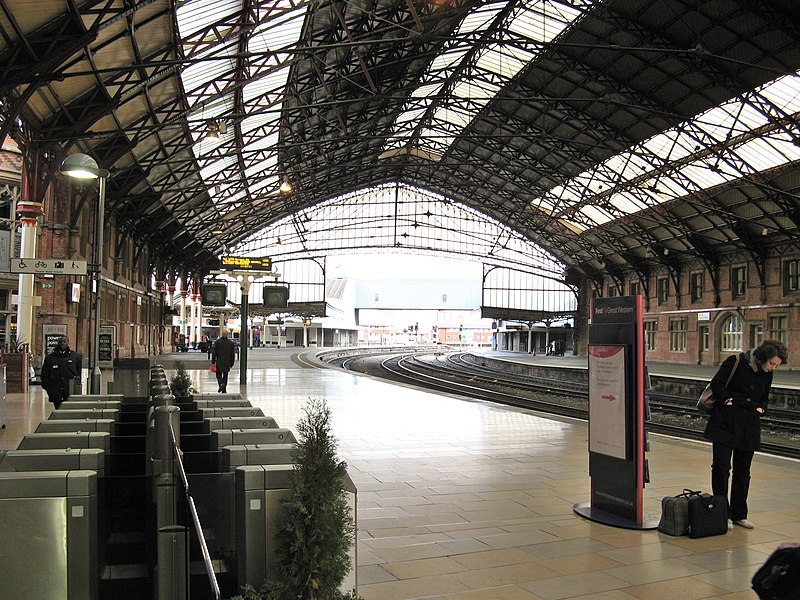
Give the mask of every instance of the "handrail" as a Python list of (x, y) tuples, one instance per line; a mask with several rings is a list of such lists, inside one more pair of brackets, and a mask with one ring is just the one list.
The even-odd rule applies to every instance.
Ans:
[(187, 475), (181, 458), (182, 454), (177, 443), (174, 430), (171, 421), (168, 421), (168, 425), (177, 467), (182, 484), (194, 527), (200, 546), (205, 570), (214, 595), (214, 600), (220, 600), (221, 596), (220, 590), (213, 567), (207, 545), (194, 501), (189, 492), (189, 484)]

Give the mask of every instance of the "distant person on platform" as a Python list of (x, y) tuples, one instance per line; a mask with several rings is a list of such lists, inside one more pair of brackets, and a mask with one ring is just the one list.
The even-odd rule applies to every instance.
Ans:
[(54, 404), (55, 409), (59, 408), (61, 404), (69, 398), (70, 392), (70, 381), (80, 375), (82, 366), (82, 355), (69, 349), (69, 339), (65, 336), (61, 336), (52, 352), (45, 357), (41, 372), (41, 380), (43, 389), (47, 392), (49, 401)]
[(220, 336), (214, 343), (211, 358), (212, 364), (216, 365), (216, 376), (219, 388), (217, 392), (226, 393), (227, 391), (228, 374), (235, 362), (236, 350), (235, 345), (228, 337), (228, 329), (222, 328), (220, 332)]

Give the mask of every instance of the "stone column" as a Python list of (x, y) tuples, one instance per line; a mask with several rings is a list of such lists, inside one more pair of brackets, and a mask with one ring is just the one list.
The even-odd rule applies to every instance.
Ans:
[[(34, 274), (20, 274), (18, 283), (17, 308), (17, 329), (16, 342), (21, 352), (23, 345), (32, 348), (34, 336), (33, 323), (34, 307), (40, 305), (42, 299), (34, 295)], [(17, 211), (21, 224), (21, 241), (19, 258), (28, 259), (35, 259), (37, 252), (38, 224), (38, 218), (43, 215), (42, 203), (21, 200), (17, 205)]]

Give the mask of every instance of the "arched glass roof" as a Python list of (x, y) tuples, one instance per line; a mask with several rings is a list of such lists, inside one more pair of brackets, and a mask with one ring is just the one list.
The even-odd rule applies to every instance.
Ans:
[[(386, 186), (427, 191), (484, 215), (565, 266), (593, 277), (608, 270), (633, 269), (643, 275), (660, 266), (668, 250), (671, 261), (701, 260), (712, 267), (730, 253), (782, 253), (797, 246), (800, 148), (800, 4), (792, 0), (748, 4), (739, 1), (649, 0), (645, 1), (531, 0), (421, 2), (394, 0), (343, 3), (326, 0), (185, 0), (180, 2), (32, 3), (25, 0), (5, 0), (0, 19), (0, 138), (13, 134), (24, 149), (43, 148), (53, 161), (74, 150), (89, 153), (109, 172), (107, 210), (124, 231), (153, 246), (157, 260), (167, 266), (208, 269), (220, 251), (326, 202)], [(284, 178), (294, 185), (290, 195), (277, 192)]]

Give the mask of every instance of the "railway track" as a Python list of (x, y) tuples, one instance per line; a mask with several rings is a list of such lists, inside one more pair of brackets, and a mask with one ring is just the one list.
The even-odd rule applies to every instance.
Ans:
[[(588, 416), (588, 385), (578, 382), (534, 377), (496, 369), (464, 360), (464, 353), (424, 352), (379, 352), (340, 357), (328, 362), (346, 369), (365, 373), (415, 386), (565, 417), (587, 420)], [(695, 410), (695, 399), (648, 392), (650, 417), (646, 424), (647, 431), (691, 439), (701, 439), (706, 419)], [(762, 420), (762, 452), (800, 459), (800, 422), (796, 411), (773, 409)]]

